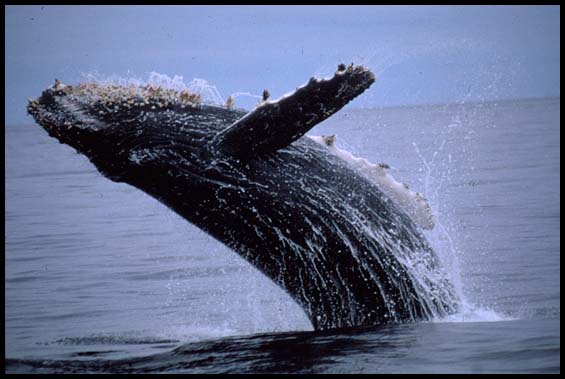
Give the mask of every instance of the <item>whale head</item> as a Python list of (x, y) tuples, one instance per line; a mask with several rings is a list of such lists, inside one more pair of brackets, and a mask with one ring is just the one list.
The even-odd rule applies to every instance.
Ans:
[[(142, 166), (153, 174), (168, 169), (183, 170), (199, 174), (208, 153), (207, 147), (220, 130), (225, 128), (244, 115), (243, 111), (201, 104), (199, 94), (151, 86), (123, 86), (95, 83), (83, 83), (76, 86), (65, 85), (56, 79), (55, 84), (44, 90), (39, 98), (29, 100), (28, 113), (53, 137), (88, 157), (103, 175), (115, 181), (125, 181), (129, 175)], [(163, 163), (175, 160), (169, 167), (163, 167)]]

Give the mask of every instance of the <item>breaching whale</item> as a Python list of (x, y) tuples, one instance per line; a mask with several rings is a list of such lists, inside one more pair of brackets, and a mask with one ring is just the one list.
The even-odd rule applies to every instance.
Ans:
[(310, 129), (339, 110), (373, 83), (375, 76), (365, 67), (340, 65), (332, 77), (324, 79), (312, 78), (303, 86), (275, 101), (263, 100), (254, 110), (247, 112), (233, 107), (233, 100), (224, 106), (203, 104), (197, 94), (148, 85), (143, 86), (84, 83), (74, 87), (57, 82), (28, 104), (28, 111), (50, 135), (85, 155), (106, 178), (134, 186), (157, 199), (184, 218), (232, 249), (285, 290), (303, 308), (316, 330), (432, 319), (454, 312), (457, 306), (457, 297), (435, 254), (422, 232), (409, 215), (372, 181), (322, 144), (305, 136)]

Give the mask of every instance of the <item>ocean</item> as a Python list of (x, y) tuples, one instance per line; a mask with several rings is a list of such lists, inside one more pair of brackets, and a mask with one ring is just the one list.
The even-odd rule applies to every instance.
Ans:
[(150, 197), (133, 187), (105, 180), (85, 157), (53, 139), (30, 119), (28, 125), (6, 125), (5, 230), (5, 372), (10, 373), (537, 373), (560, 373), (560, 98), (457, 104), (395, 107), (378, 109), (345, 109), (315, 127), (309, 135), (337, 135), (336, 145), (372, 162), (387, 162), (394, 179), (405, 182), (428, 199), (436, 216), (436, 228), (425, 233), (461, 298), (459, 313), (434, 321), (315, 332), (299, 306), (282, 290), (237, 255)]

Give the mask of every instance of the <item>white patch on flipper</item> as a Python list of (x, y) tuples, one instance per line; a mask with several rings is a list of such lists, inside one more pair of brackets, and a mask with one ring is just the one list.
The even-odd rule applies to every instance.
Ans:
[(335, 136), (307, 136), (312, 140), (327, 148), (332, 154), (342, 159), (368, 179), (379, 187), (385, 194), (406, 213), (420, 226), (425, 229), (433, 229), (434, 225), (434, 217), (431, 208), (426, 200), (418, 193), (409, 190), (406, 184), (397, 182), (390, 174), (386, 172), (388, 165), (380, 163), (374, 164), (363, 158), (359, 158), (354, 156), (348, 151), (340, 149), (335, 146)]

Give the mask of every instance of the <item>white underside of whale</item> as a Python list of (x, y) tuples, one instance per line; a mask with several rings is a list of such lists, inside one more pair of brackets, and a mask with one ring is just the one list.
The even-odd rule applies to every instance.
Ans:
[(416, 224), (425, 229), (433, 229), (434, 225), (434, 218), (432, 210), (426, 199), (416, 192), (411, 191), (406, 184), (398, 182), (385, 170), (389, 167), (385, 164), (380, 163), (374, 164), (363, 158), (356, 157), (346, 150), (340, 149), (335, 146), (335, 136), (307, 136), (312, 140), (327, 148), (329, 152), (345, 161), (350, 166), (376, 185), (384, 192), (386, 196), (403, 210)]

